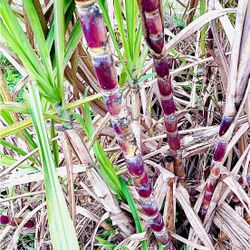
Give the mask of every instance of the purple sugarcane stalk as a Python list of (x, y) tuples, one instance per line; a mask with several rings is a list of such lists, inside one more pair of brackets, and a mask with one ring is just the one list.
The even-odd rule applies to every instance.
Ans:
[(164, 249), (174, 249), (174, 248), (169, 235), (164, 225), (163, 219), (159, 211), (156, 201), (153, 196), (152, 184), (144, 167), (143, 160), (136, 143), (135, 137), (132, 131), (130, 118), (125, 103), (121, 89), (119, 88), (117, 75), (112, 55), (110, 50), (106, 28), (103, 19), (102, 14), (96, 2), (92, 0), (78, 0), (76, 3), (79, 13), (84, 36), (90, 49), (90, 53), (95, 71), (101, 90), (103, 93), (105, 103), (111, 115), (111, 122), (119, 145), (124, 155), (129, 173), (132, 178), (133, 184), (140, 197), (140, 202), (144, 213), (147, 217), (147, 221), (159, 243), (163, 245)]
[(203, 203), (200, 212), (200, 216), (203, 221), (207, 213), (208, 208), (209, 208), (212, 197), (220, 176), (222, 161), (225, 155), (228, 142), (223, 136), (228, 130), (232, 123), (235, 117), (231, 116), (224, 115), (221, 122), (219, 132), (219, 139), (215, 148), (214, 154), (210, 169), (210, 174), (208, 178), (207, 183), (205, 187), (205, 192), (203, 200)]
[[(222, 161), (225, 155), (229, 138), (230, 140), (230, 134), (227, 133), (230, 127), (234, 120), (236, 114), (239, 109), (241, 103), (247, 86), (250, 73), (250, 65), (249, 61), (250, 57), (249, 41), (250, 41), (249, 35), (250, 29), (250, 25), (248, 21), (250, 16), (250, 6), (249, 2), (243, 0), (239, 2), (239, 6), (237, 7), (241, 10), (245, 10), (241, 14), (237, 16), (236, 21), (236, 25), (242, 25), (242, 29), (243, 30), (239, 29), (240, 33), (238, 32), (235, 36), (236, 42), (234, 42), (232, 50), (231, 71), (232, 73), (229, 75), (228, 86), (226, 103), (223, 117), (220, 125), (218, 142), (215, 148), (214, 154), (211, 166), (210, 174), (207, 181), (205, 188), (205, 192), (202, 205), (200, 212), (201, 219), (204, 220), (206, 216), (213, 194), (218, 182), (220, 175), (221, 171)], [(244, 56), (244, 54), (247, 54), (247, 60), (243, 62), (240, 61)], [(237, 68), (237, 77), (235, 77), (234, 72), (235, 68)], [(238, 58), (233, 58), (235, 56)]]
[(173, 97), (172, 83), (171, 78), (169, 72), (169, 66), (168, 59), (165, 47), (164, 28), (164, 21), (162, 13), (162, 0), (138, 0), (139, 7), (140, 9), (145, 39), (149, 47), (154, 60), (154, 64), (157, 75), (157, 79), (158, 87), (160, 93), (161, 99), (161, 103), (164, 114), (164, 121), (167, 134), (168, 143), (175, 161), (175, 173), (179, 178), (182, 183), (184, 183), (185, 175), (185, 171), (182, 163), (180, 138), (178, 132), (177, 123), (178, 123), (175, 112), (175, 105)]
[[(0, 224), (5, 225), (10, 224), (8, 225), (16, 226), (20, 224), (22, 220), (22, 218), (13, 218), (13, 219), (11, 218), (7, 215), (0, 215)], [(28, 220), (24, 226), (24, 227), (28, 228), (32, 228), (35, 227), (35, 224), (33, 220)]]

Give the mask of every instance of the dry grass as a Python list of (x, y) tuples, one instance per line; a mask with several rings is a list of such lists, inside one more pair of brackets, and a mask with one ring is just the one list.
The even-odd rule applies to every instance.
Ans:
[[(176, 249), (183, 249), (185, 243), (189, 249), (250, 249), (250, 216), (249, 179), (250, 158), (249, 137), (250, 112), (249, 83), (240, 110), (236, 116), (234, 129), (223, 163), (223, 169), (204, 224), (198, 216), (204, 193), (204, 189), (221, 120), (226, 97), (226, 90), (229, 74), (229, 68), (234, 26), (226, 14), (237, 12), (233, 1), (225, 1), (220, 4), (215, 0), (215, 8), (179, 31), (180, 27), (173, 25), (168, 30), (173, 36), (167, 45), (168, 50), (175, 48), (180, 54), (171, 57), (172, 64), (173, 90), (177, 110), (178, 126), (182, 144), (182, 155), (186, 172), (186, 187), (179, 185), (176, 177), (165, 168), (164, 162), (169, 149), (165, 138), (159, 94), (155, 87), (155, 78), (140, 82), (137, 94), (141, 101), (139, 136), (141, 140), (141, 149), (146, 167), (154, 183), (154, 193), (159, 206), (163, 210), (165, 220), (168, 214), (164, 199), (168, 199), (169, 181), (172, 181), (175, 224), (175, 232), (170, 232), (176, 244)], [(105, 115), (106, 109), (101, 99), (90, 102), (93, 113), (94, 133), (89, 141), (77, 122), (74, 123), (74, 129), (66, 132), (57, 129), (59, 136), (54, 139), (58, 141), (60, 150), (59, 156), (60, 165), (57, 170), (71, 213), (82, 249), (98, 249), (100, 243), (94, 238), (112, 232), (106, 239), (115, 244), (117, 249), (122, 246), (131, 249), (141, 249), (141, 240), (147, 238), (150, 249), (156, 249), (154, 238), (144, 222), (145, 218), (138, 203), (137, 207), (146, 232), (136, 234), (130, 208), (115, 196), (93, 166), (99, 166), (91, 149), (95, 139), (99, 140), (109, 158), (119, 171), (116, 173), (129, 181), (129, 176), (109, 122), (109, 115)], [(15, 226), (0, 226), (0, 249), (28, 249), (29, 235), (31, 235), (34, 249), (51, 249), (51, 245), (45, 205), (45, 197), (41, 167), (38, 163), (33, 170), (19, 167), (25, 164), (32, 165), (28, 159), (31, 155), (38, 160), (37, 150), (31, 151), (24, 139), (13, 135), (4, 138), (30, 154), (22, 157), (6, 147), (1, 147), (1, 152), (18, 160), (9, 167), (0, 166), (0, 213), (8, 213), (10, 217), (20, 218), (20, 223)], [(73, 66), (69, 63), (64, 71), (67, 81), (67, 97), (69, 103), (78, 96), (82, 97), (85, 89), (90, 96), (98, 92), (97, 84), (90, 61), (82, 44), (78, 44), (78, 65), (76, 74), (72, 71)], [(220, 44), (215, 43), (215, 47), (211, 56), (207, 57), (202, 56), (199, 49), (199, 36), (196, 31), (211, 21), (218, 18), (217, 38)], [(28, 77), (24, 67), (6, 46), (1, 45), (1, 50), (23, 76), (16, 88), (23, 84), (23, 79)], [(152, 61), (149, 57), (141, 74), (152, 72)], [(127, 94), (127, 106), (131, 108), (131, 89), (126, 84)], [(35, 222), (35, 227), (28, 229), (23, 226), (32, 218)], [(139, 196), (131, 185), (130, 190), (136, 202)], [(208, 96), (211, 100), (205, 110), (204, 106)], [(204, 126), (204, 110), (207, 114), (207, 121)], [(25, 117), (17, 116), (16, 121), (22, 121)], [(238, 179), (243, 177), (243, 184), (239, 184)], [(209, 66), (211, 70), (209, 76), (207, 72)], [(15, 98), (15, 91), (10, 98)], [(77, 112), (82, 112), (80, 107)], [(6, 126), (3, 120), (2, 125)], [(49, 12), (49, 7), (45, 8)]]

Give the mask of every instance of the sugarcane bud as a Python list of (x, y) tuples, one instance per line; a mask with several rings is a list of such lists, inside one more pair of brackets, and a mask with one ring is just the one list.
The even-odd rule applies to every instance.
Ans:
[(148, 173), (144, 172), (145, 174), (141, 180), (140, 179), (140, 183), (139, 184), (138, 179), (133, 178), (133, 183), (140, 197), (145, 198), (149, 198), (151, 196), (152, 192), (152, 185), (148, 178), (147, 174)]
[(153, 231), (159, 232), (163, 230), (164, 226), (163, 218), (162, 218), (161, 214), (158, 213), (155, 217), (151, 218), (149, 218), (148, 222)]
[(107, 107), (109, 112), (110, 112), (111, 116), (117, 116), (121, 111), (124, 107), (124, 105), (122, 97), (122, 91), (118, 88), (116, 88), (116, 89), (110, 92), (106, 92), (105, 90), (103, 97), (105, 103)]
[(118, 81), (115, 67), (112, 55), (110, 53), (98, 55), (94, 54), (96, 55), (92, 57), (93, 64), (95, 71), (97, 77), (101, 88), (102, 89), (106, 91), (114, 90), (118, 85)]
[(131, 132), (130, 123), (129, 125), (128, 111), (126, 109), (122, 109), (118, 115), (116, 116), (112, 116), (111, 119), (111, 123), (114, 130), (117, 136), (123, 136), (129, 134)]
[(217, 179), (218, 178), (220, 174), (221, 162), (217, 162), (214, 160), (213, 160), (210, 168), (211, 168), (210, 172), (210, 176), (212, 179), (215, 178)]
[(169, 240), (168, 231), (164, 230), (157, 232), (155, 232), (155, 234), (156, 236), (162, 244), (163, 249), (171, 250), (169, 249), (175, 249), (173, 245), (172, 241)]
[(120, 147), (126, 158), (132, 157), (139, 154), (139, 150), (137, 145), (136, 140), (133, 133), (131, 131), (130, 133), (125, 135), (126, 136), (117, 136), (117, 140)]
[(88, 5), (86, 1), (85, 3), (87, 4), (78, 7), (78, 8), (80, 15), (80, 20), (84, 35), (87, 43), (90, 48), (93, 49), (97, 48), (98, 49), (102, 47), (105, 47), (108, 41), (108, 38), (106, 28), (103, 19), (101, 11), (97, 5), (98, 4)]

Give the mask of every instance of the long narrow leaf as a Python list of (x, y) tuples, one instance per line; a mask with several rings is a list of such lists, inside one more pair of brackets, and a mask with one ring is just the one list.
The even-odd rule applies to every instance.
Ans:
[(56, 67), (57, 75), (56, 73), (57, 79), (57, 88), (58, 94), (62, 101), (63, 97), (63, 86), (64, 66), (64, 0), (57, 0), (55, 1), (54, 2), (54, 7), (55, 27), (55, 42), (56, 62)]
[(41, 103), (37, 86), (35, 83), (29, 86), (30, 98), (30, 109), (32, 121), (37, 139), (39, 151), (41, 157), (42, 165), (44, 173), (44, 180), (46, 196), (48, 219), (53, 248), (57, 250), (66, 250), (79, 249), (76, 233), (68, 210), (58, 178), (56, 174), (54, 162), (52, 156), (48, 138), (44, 120), (41, 107)]
[(53, 84), (53, 78), (52, 67), (50, 58), (48, 50), (46, 46), (44, 46), (45, 44), (45, 38), (44, 36), (42, 27), (38, 16), (32, 0), (23, 0), (24, 7), (26, 11), (30, 23), (36, 40), (40, 55), (48, 75), (48, 81), (52, 86)]
[[(123, 191), (124, 193), (129, 206), (134, 220), (135, 221), (136, 229), (137, 233), (139, 233), (143, 232), (143, 230), (139, 216), (137, 211), (136, 206), (132, 197), (130, 193), (124, 180), (120, 177), (119, 177)], [(143, 240), (142, 243), (142, 248), (143, 250), (147, 250), (147, 244), (146, 240)]]

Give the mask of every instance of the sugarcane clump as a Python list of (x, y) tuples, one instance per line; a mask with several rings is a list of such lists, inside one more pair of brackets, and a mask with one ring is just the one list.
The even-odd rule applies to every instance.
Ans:
[[(87, 43), (90, 49), (90, 53), (98, 82), (104, 97), (104, 101), (111, 116), (111, 123), (115, 133), (117, 141), (124, 156), (128, 171), (132, 179), (133, 184), (140, 197), (140, 203), (144, 213), (147, 217), (148, 223), (155, 235), (159, 243), (163, 245), (164, 249), (174, 249), (172, 243), (169, 239), (169, 234), (166, 230), (162, 217), (159, 211), (157, 203), (153, 196), (152, 184), (144, 167), (144, 163), (131, 127), (131, 119), (128, 111), (126, 107), (122, 91), (119, 87), (118, 80), (113, 58), (111, 53), (106, 29), (101, 12), (96, 2), (92, 0), (75, 1), (78, 9), (83, 32)], [(160, 51), (157, 41), (152, 40), (151, 44), (155, 44), (156, 51)]]

